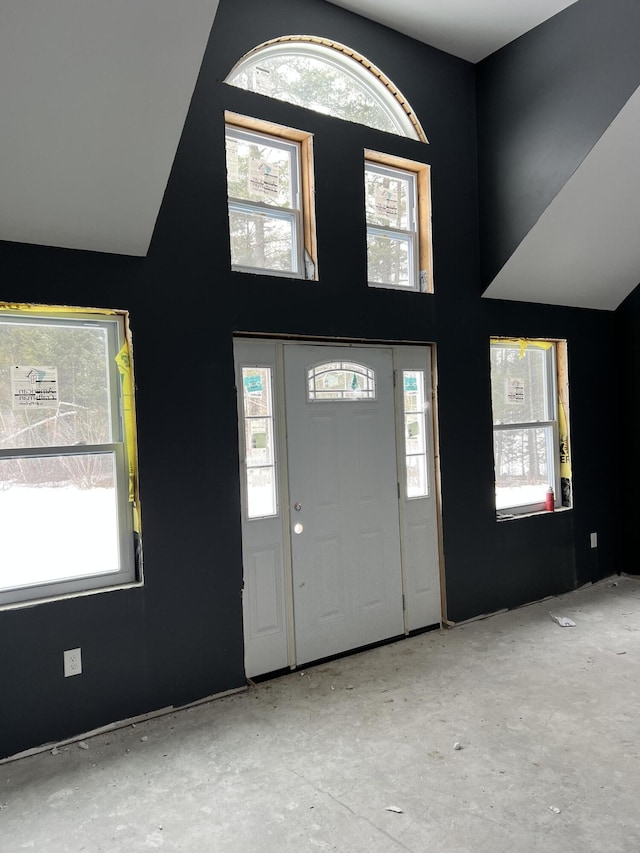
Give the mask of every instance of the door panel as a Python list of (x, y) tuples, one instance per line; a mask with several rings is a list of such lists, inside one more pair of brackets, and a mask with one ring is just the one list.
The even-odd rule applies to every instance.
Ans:
[[(250, 504), (255, 508), (264, 503), (267, 511), (271, 511), (271, 502), (261, 500), (259, 487), (247, 481), (247, 436), (244, 401), (245, 393), (251, 393), (252, 385), (244, 382), (243, 368), (268, 368), (272, 381), (272, 396), (275, 402), (275, 391), (278, 380), (276, 343), (237, 340), (234, 345), (239, 416), (240, 462), (242, 505), (243, 566), (244, 570), (243, 607), (245, 651), (245, 673), (250, 677), (284, 668), (289, 663), (288, 646), (287, 603), (285, 545), (281, 501), (278, 488), (275, 514), (262, 517), (249, 517), (249, 487), (257, 490)], [(275, 463), (274, 478), (279, 481), (280, 456), (276, 426), (267, 439), (275, 446), (263, 449), (272, 451)], [(266, 437), (261, 443), (267, 443)]]
[[(397, 491), (392, 350), (333, 346), (286, 345), (284, 357), (292, 540), (292, 569), (296, 654), (298, 665), (404, 633)], [(374, 369), (376, 378), (376, 399), (307, 399), (307, 369), (320, 362), (358, 362)], [(296, 525), (302, 525), (301, 533), (294, 532)]]
[(405, 583), (407, 629), (410, 631), (439, 624), (441, 620), (441, 603), (436, 492), (432, 399), (431, 360), (431, 348), (403, 346), (394, 349), (394, 361), (398, 374), (396, 389), (396, 408), (399, 413), (403, 413), (404, 371), (409, 371), (416, 381), (420, 378), (422, 395), (425, 401), (424, 419), (420, 419), (420, 430), (424, 430), (424, 447), (427, 455), (424, 461), (427, 493), (419, 497), (409, 497), (406, 476), (406, 469), (402, 462), (405, 450), (403, 443), (406, 439), (406, 427), (403, 423), (405, 435), (398, 443), (399, 468), (403, 473), (401, 480), (401, 525), (403, 564)]

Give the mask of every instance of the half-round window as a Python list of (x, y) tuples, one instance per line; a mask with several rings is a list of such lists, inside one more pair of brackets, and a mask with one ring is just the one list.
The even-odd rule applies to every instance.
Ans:
[(233, 68), (225, 80), (229, 84), (339, 118), (424, 142), (428, 141), (418, 119), (403, 95), (383, 73), (364, 57), (344, 45), (317, 37), (299, 35), (277, 38), (259, 45), (244, 56)]

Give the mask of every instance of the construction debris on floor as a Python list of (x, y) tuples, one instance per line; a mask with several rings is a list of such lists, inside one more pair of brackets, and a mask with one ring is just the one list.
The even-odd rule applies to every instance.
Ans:
[[(95, 736), (85, 733), (74, 743), (50, 745), (46, 751), (0, 764), (0, 853), (132, 853), (154, 849), (200, 853), (306, 853), (310, 851), (385, 853), (445, 850), (449, 853), (631, 853), (640, 850), (640, 761), (640, 580), (622, 576), (562, 596), (445, 630), (431, 632), (250, 686), (246, 691)], [(560, 631), (550, 612), (572, 622), (572, 631)]]

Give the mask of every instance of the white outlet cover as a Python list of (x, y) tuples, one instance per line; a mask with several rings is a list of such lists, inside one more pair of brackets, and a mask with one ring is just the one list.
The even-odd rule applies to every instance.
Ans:
[(64, 666), (64, 676), (67, 677), (82, 674), (82, 666), (81, 651), (80, 647), (75, 649), (66, 650), (63, 652)]

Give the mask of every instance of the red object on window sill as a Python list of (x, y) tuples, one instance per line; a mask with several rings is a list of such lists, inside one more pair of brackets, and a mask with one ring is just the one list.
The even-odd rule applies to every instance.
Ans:
[(549, 487), (546, 492), (545, 507), (547, 511), (554, 511), (555, 507), (555, 502), (554, 493), (552, 487)]

